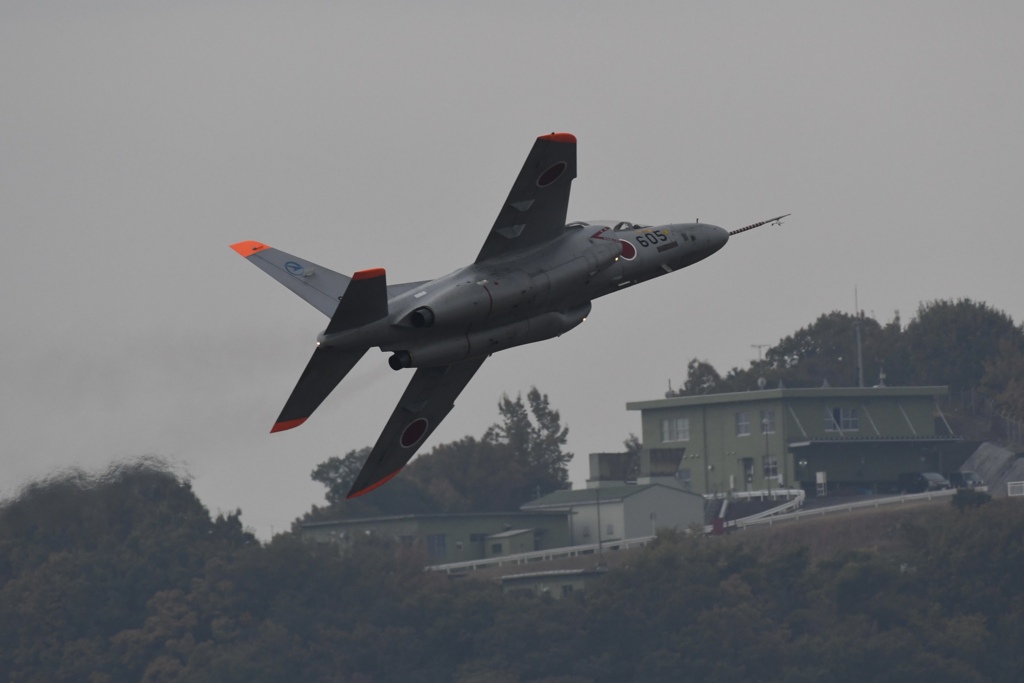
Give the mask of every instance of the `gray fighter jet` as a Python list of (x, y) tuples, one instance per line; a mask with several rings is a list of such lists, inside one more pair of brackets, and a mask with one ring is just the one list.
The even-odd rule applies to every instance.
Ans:
[(699, 222), (653, 226), (611, 221), (566, 223), (571, 184), (576, 175), (576, 137), (564, 132), (538, 137), (474, 263), (435, 280), (388, 285), (383, 268), (361, 270), (349, 277), (255, 241), (235, 243), (231, 248), (326, 315), (330, 322), (317, 339), (317, 347), (271, 431), (295, 428), (304, 422), (372, 346), (389, 353), (392, 369), (417, 369), (347, 497), (352, 498), (376, 488), (396, 475), (452, 409), (455, 400), (487, 357), (494, 352), (558, 336), (581, 324), (591, 311), (591, 300), (699, 262), (722, 248), (732, 234), (781, 220), (784, 215), (734, 231)]

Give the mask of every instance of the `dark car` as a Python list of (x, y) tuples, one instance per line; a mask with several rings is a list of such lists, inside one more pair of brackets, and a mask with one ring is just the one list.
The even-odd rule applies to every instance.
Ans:
[(918, 493), (930, 491), (944, 490), (953, 488), (950, 482), (939, 474), (934, 472), (906, 472), (898, 475), (897, 486), (898, 491), (905, 493)]
[(947, 474), (947, 478), (952, 486), (958, 489), (967, 488), (977, 489), (985, 487), (985, 483), (974, 471), (956, 471)]

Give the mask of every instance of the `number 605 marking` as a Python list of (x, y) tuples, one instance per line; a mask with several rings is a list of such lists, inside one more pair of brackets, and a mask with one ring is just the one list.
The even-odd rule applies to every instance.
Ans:
[(646, 247), (654, 245), (660, 242), (666, 242), (668, 237), (666, 229), (661, 231), (637, 234), (636, 237), (637, 243), (641, 246)]

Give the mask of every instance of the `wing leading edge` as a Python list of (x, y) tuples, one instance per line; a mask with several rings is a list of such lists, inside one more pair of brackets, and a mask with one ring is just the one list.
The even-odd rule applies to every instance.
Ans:
[(538, 245), (552, 239), (561, 233), (565, 225), (572, 180), (576, 177), (576, 138), (568, 133), (554, 133), (537, 138), (476, 260), (478, 262), (506, 253)]
[(405, 466), (421, 445), (454, 407), (454, 402), (487, 357), (481, 356), (444, 366), (419, 368), (414, 375), (347, 496), (353, 498), (364, 494), (382, 485), (396, 475)]

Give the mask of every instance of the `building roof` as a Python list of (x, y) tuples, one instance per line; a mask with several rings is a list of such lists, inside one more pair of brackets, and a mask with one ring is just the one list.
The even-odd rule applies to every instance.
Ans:
[(594, 568), (583, 568), (573, 569), (551, 570), (525, 573), (504, 575), (497, 577), (500, 582), (512, 582), (520, 580), (527, 581), (542, 579), (552, 579), (578, 577), (590, 577), (603, 575), (607, 573), (607, 568), (601, 567)]
[(557, 491), (535, 500), (529, 502), (520, 507), (524, 511), (539, 511), (543, 509), (565, 508), (571, 506), (595, 504), (599, 501), (603, 503), (618, 502), (630, 496), (655, 488), (660, 488), (686, 495), (702, 496), (693, 492), (666, 485), (654, 483), (655, 484), (614, 486), (591, 489), (578, 489)]
[(415, 521), (461, 519), (505, 518), (512, 517), (536, 517), (553, 515), (553, 511), (545, 511), (541, 510), (533, 511), (517, 510), (519, 511), (464, 513), (451, 513), (409, 514), (385, 516), (306, 522), (298, 524), (300, 528), (311, 528), (327, 526), (337, 526), (400, 521)]
[(891, 398), (943, 396), (949, 394), (947, 386), (925, 386), (921, 387), (835, 387), (809, 388), (782, 388), (689, 396), (683, 396), (643, 401), (629, 402), (626, 405), (627, 410), (638, 410), (734, 403), (760, 401), (778, 401), (790, 399), (872, 398), (879, 397)]
[(524, 534), (533, 533), (534, 529), (514, 529), (510, 530), (492, 534), (487, 536), (488, 539), (499, 539), (512, 537)]

